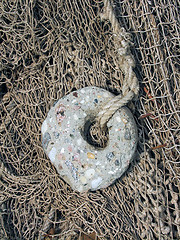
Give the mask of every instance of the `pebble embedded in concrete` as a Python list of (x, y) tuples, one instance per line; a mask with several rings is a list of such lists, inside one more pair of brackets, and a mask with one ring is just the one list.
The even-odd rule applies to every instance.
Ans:
[(50, 160), (55, 166), (61, 177), (76, 191), (83, 192), (90, 190), (95, 191), (95, 190), (109, 186), (127, 170), (129, 164), (132, 160), (136, 149), (137, 141), (137, 128), (133, 117), (128, 108), (124, 107), (117, 111), (109, 121), (107, 125), (109, 129), (109, 140), (107, 146), (103, 149), (99, 149), (89, 144), (85, 139), (83, 131), (85, 123), (90, 119), (93, 119), (108, 101), (113, 98), (113, 94), (103, 89), (95, 87), (87, 87), (71, 93), (57, 101), (50, 110), (47, 117), (43, 123), (41, 128), (42, 136), (42, 144), (43, 148)]

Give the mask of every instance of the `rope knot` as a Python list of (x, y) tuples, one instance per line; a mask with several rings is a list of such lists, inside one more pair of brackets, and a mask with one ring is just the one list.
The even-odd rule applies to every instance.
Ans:
[(104, 8), (102, 13), (100, 14), (101, 20), (108, 19), (111, 23), (113, 31), (114, 46), (115, 46), (118, 57), (120, 69), (124, 72), (124, 82), (122, 88), (122, 94), (117, 95), (113, 98), (107, 103), (105, 105), (99, 113), (96, 118), (96, 124), (90, 129), (90, 133), (95, 142), (100, 141), (102, 146), (102, 142), (106, 141), (107, 135), (105, 133), (106, 125), (109, 120), (114, 114), (117, 110), (124, 106), (130, 101), (138, 94), (139, 88), (139, 84), (136, 76), (133, 70), (135, 66), (135, 62), (130, 52), (130, 44), (131, 38), (130, 34), (126, 32), (124, 28), (119, 26), (118, 20), (116, 18), (111, 5), (110, 4), (109, 0), (104, 0)]

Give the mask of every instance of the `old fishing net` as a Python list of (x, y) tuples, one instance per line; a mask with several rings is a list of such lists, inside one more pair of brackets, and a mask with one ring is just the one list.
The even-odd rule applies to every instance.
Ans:
[(139, 132), (139, 141), (137, 155), (128, 172), (114, 184), (106, 189), (82, 194), (74, 192), (59, 176), (42, 150), (40, 128), (52, 104), (58, 99), (76, 89), (92, 85), (106, 89), (117, 95), (121, 92), (124, 77), (118, 65), (118, 61), (112, 35), (112, 26), (108, 20), (101, 20), (100, 15), (104, 6), (103, 0), (60, 0), (14, 0), (0, 0), (0, 136), (0, 154), (1, 166), (0, 173), (1, 189), (0, 200), (1, 206), (0, 239), (81, 239), (83, 234), (94, 233), (100, 239), (177, 239), (180, 233), (179, 224), (179, 208), (178, 204), (179, 188), (179, 117), (178, 113), (180, 104), (179, 83), (179, 29), (178, 0), (147, 0), (122, 0), (111, 1), (111, 4), (121, 26), (130, 34), (132, 45), (131, 50), (136, 63), (135, 71), (140, 84), (139, 98), (128, 106), (134, 114)]

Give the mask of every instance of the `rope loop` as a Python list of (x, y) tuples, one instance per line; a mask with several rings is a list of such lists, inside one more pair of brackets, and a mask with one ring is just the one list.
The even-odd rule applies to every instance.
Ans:
[(109, 0), (104, 0), (104, 7), (103, 11), (100, 15), (101, 19), (102, 20), (106, 19), (110, 21), (112, 26), (113, 32), (112, 36), (114, 39), (114, 43), (116, 50), (118, 58), (119, 64), (120, 69), (123, 71), (125, 77), (124, 78), (124, 82), (122, 88), (122, 94), (119, 95), (115, 97), (107, 103), (99, 113), (96, 119), (96, 120), (100, 125), (101, 128), (104, 128), (107, 122), (118, 109), (124, 106), (136, 96), (138, 95), (139, 89), (139, 85), (138, 80), (133, 70), (134, 66), (135, 68), (135, 63), (133, 57), (130, 52), (130, 34), (126, 32), (124, 28), (120, 26), (111, 6)]

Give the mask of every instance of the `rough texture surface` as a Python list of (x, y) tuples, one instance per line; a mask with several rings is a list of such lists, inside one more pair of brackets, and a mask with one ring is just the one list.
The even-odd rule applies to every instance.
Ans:
[(103, 89), (94, 87), (87, 87), (71, 93), (56, 102), (49, 112), (47, 117), (43, 123), (41, 128), (42, 134), (42, 144), (46, 153), (62, 178), (75, 190), (82, 192), (90, 190), (95, 190), (109, 186), (111, 184), (125, 172), (131, 162), (137, 146), (137, 130), (135, 122), (131, 113), (128, 108), (124, 107), (117, 111), (112, 117), (107, 124), (109, 131), (109, 140), (107, 146), (103, 149), (95, 147), (87, 142), (87, 137), (89, 128), (94, 119), (102, 108), (102, 106), (108, 102), (113, 98), (113, 94)]

